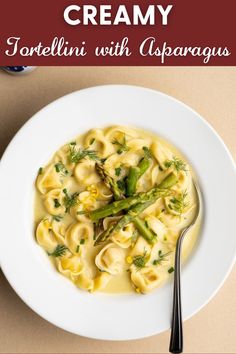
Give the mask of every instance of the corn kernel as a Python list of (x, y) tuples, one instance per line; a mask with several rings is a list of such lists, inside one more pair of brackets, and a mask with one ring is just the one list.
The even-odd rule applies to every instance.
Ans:
[(127, 256), (126, 261), (128, 264), (132, 264), (133, 260), (134, 259), (130, 256)]

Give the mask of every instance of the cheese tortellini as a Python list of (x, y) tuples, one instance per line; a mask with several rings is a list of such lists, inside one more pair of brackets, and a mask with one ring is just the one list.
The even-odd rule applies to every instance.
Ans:
[[(93, 129), (60, 148), (45, 167), (40, 168), (36, 181), (35, 220), (36, 240), (45, 251), (58, 271), (73, 282), (79, 288), (92, 293), (96, 291), (110, 292), (133, 291), (145, 294), (162, 285), (173, 271), (174, 256), (177, 239), (181, 231), (192, 219), (195, 211), (195, 197), (190, 166), (171, 145), (151, 133), (125, 126), (113, 126), (100, 129)], [(192, 231), (184, 243), (183, 253), (188, 256), (194, 246), (196, 230)]]

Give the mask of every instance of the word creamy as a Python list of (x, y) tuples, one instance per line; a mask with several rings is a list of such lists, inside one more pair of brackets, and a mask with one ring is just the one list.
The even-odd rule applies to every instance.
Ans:
[(117, 25), (121, 24), (130, 25), (148, 25), (155, 25), (156, 18), (159, 14), (160, 20), (162, 25), (168, 25), (168, 16), (170, 13), (173, 5), (169, 5), (165, 8), (161, 5), (149, 5), (145, 13), (143, 13), (139, 5), (132, 5), (132, 14), (130, 14), (125, 5), (120, 5), (116, 11), (114, 12), (111, 5), (101, 5), (97, 7), (93, 5), (83, 5), (82, 7), (77, 5), (70, 5), (65, 9), (64, 14), (64, 19), (69, 25), (74, 26), (82, 24), (85, 25)]

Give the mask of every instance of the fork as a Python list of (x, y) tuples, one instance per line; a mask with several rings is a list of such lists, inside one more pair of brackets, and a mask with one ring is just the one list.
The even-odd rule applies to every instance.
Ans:
[(193, 185), (195, 190), (196, 198), (196, 211), (193, 219), (190, 224), (183, 229), (177, 241), (176, 247), (175, 258), (175, 269), (174, 278), (173, 301), (172, 310), (171, 333), (169, 349), (169, 352), (174, 353), (182, 353), (183, 349), (183, 329), (182, 322), (181, 299), (181, 250), (182, 242), (184, 238), (187, 233), (192, 227), (196, 222), (200, 213), (200, 203), (201, 197), (200, 189), (193, 179)]

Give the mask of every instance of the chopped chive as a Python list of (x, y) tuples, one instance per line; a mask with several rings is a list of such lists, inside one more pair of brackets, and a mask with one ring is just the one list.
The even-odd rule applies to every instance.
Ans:
[(84, 211), (77, 211), (76, 214), (79, 215), (83, 215), (87, 213)]
[(80, 249), (80, 245), (77, 245), (76, 249), (76, 253), (78, 253)]
[(60, 173), (65, 176), (69, 174), (69, 172), (66, 168), (64, 164), (60, 161), (59, 162), (55, 164), (55, 169), (57, 173)]
[(147, 220), (143, 221), (145, 222), (145, 226), (148, 228), (149, 228)]
[(43, 171), (43, 168), (41, 166), (38, 171), (38, 174), (41, 175)]
[(62, 245), (57, 245), (53, 252), (47, 252), (49, 256), (59, 257), (63, 256), (66, 252), (66, 251), (68, 248), (66, 246)]
[(122, 168), (119, 167), (115, 168), (115, 174), (116, 176), (120, 176), (121, 170), (121, 169)]
[(168, 269), (168, 273), (170, 273), (170, 275), (173, 271), (174, 273), (174, 267), (172, 267)]
[(90, 140), (90, 145), (91, 145), (95, 142), (95, 138), (94, 138)]
[(58, 222), (62, 220), (60, 219), (63, 219), (63, 216), (57, 215), (52, 215), (52, 219)]
[(81, 239), (80, 242), (81, 246), (82, 245), (85, 243), (85, 239)]
[(61, 205), (59, 201), (57, 200), (59, 199), (54, 199), (54, 206), (55, 208), (59, 208)]
[(70, 142), (70, 145), (76, 145), (76, 143), (77, 142), (74, 141)]

